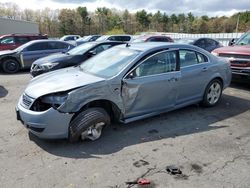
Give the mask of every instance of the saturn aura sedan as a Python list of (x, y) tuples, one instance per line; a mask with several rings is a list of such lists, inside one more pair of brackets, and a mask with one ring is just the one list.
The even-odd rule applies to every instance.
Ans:
[(220, 100), (222, 92), (230, 83), (231, 79), (231, 73), (230, 64), (226, 61), (216, 57), (202, 49), (191, 45), (170, 44), (159, 43), (140, 43), (121, 45), (112, 48), (101, 53), (78, 66), (59, 70), (45, 74), (33, 79), (27, 87), (20, 99), (16, 108), (17, 118), (34, 134), (41, 138), (53, 139), (58, 138), (67, 138), (71, 141), (76, 141), (80, 139), (86, 139), (95, 140), (99, 138), (104, 127), (115, 121), (126, 123), (153, 116), (189, 105), (197, 103), (210, 107), (216, 105)]

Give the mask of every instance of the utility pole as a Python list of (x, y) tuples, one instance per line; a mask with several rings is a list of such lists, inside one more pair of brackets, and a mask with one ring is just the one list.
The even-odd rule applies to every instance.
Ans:
[[(238, 33), (238, 26), (239, 26), (240, 13), (238, 13), (238, 18), (237, 18), (236, 33)], [(238, 35), (238, 34), (237, 34)], [(237, 36), (238, 37), (238, 36)]]

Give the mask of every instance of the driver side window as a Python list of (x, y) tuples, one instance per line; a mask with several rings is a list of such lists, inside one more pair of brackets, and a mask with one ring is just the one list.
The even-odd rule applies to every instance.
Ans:
[(155, 55), (150, 57), (147, 59), (140, 65), (136, 68), (134, 73), (135, 77), (138, 77), (147, 76), (160, 74), (175, 71), (176, 69), (176, 51), (164, 51), (166, 52), (161, 52)]

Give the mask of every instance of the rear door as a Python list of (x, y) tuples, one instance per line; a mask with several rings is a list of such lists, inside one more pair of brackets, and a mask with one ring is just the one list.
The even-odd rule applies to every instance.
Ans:
[(178, 94), (178, 87), (180, 76), (180, 70), (179, 72), (176, 59), (177, 55), (176, 51), (162, 51), (164, 52), (159, 52), (149, 57), (143, 61), (136, 67), (127, 74), (123, 80), (122, 87), (122, 97), (125, 108), (125, 114), (126, 118), (148, 114), (152, 113), (156, 113), (171, 108), (175, 107), (176, 98)]
[(204, 88), (210, 78), (211, 72), (211, 67), (209, 61), (209, 59), (204, 55), (198, 52), (192, 50), (180, 49), (179, 51), (180, 67), (181, 73), (180, 90), (177, 101), (177, 104), (181, 104), (190, 102), (196, 100), (201, 99), (203, 96), (204, 92)]

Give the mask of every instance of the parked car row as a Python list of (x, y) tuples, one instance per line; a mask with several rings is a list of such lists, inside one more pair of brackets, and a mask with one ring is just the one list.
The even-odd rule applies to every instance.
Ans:
[[(178, 109), (191, 104), (200, 103), (205, 106), (211, 107), (217, 104), (220, 100), (222, 92), (230, 83), (231, 79), (231, 73), (230, 64), (224, 59), (217, 57), (202, 49), (193, 45), (180, 44), (161, 42), (148, 42), (144, 43), (129, 43), (114, 46), (83, 62), (77, 66), (62, 69), (38, 76), (31, 81), (20, 98), (16, 108), (17, 119), (21, 121), (30, 132), (41, 138), (50, 139), (66, 138), (73, 142), (75, 141), (88, 139), (93, 140), (100, 138), (104, 127), (113, 122), (127, 123), (159, 114), (165, 112)], [(91, 54), (95, 54), (93, 47), (103, 43), (95, 42), (90, 43), (86, 43), (69, 51), (69, 55), (62, 56), (62, 59), (73, 58), (70, 54), (77, 55), (79, 49), (79, 54), (85, 54), (81, 47), (86, 46), (85, 51)], [(113, 42), (107, 45), (116, 43)]]
[(9, 73), (15, 73), (22, 69), (25, 69), (30, 68), (33, 62), (38, 59), (58, 52), (65, 53), (69, 50), (76, 47), (66, 42), (54, 40), (50, 40), (46, 39), (48, 40), (34, 40), (24, 44), (13, 50), (0, 51), (0, 64), (4, 72)]
[[(116, 44), (127, 43), (152, 42), (174, 42), (174, 40), (167, 36), (161, 35), (147, 35), (139, 36), (135, 39), (130, 35), (92, 35), (81, 38), (77, 35), (69, 35), (62, 37), (60, 41), (45, 40), (48, 42), (43, 42), (38, 38), (46, 39), (47, 35), (29, 35), (13, 34), (0, 37), (0, 49), (9, 47), (12, 48), (30, 40), (37, 40), (35, 41), (24, 44), (17, 49), (10, 51), (4, 51), (0, 52), (0, 65), (5, 73), (14, 73), (20, 70), (20, 69), (31, 68), (31, 72), (32, 76), (36, 76), (42, 73), (67, 67), (76, 65), (97, 53), (89, 54), (94, 51), (90, 49), (85, 52), (85, 49), (92, 45), (90, 42), (97, 41), (96, 45), (106, 44), (106, 42), (116, 41)], [(232, 71), (234, 76), (250, 79), (249, 66), (250, 53), (248, 48), (249, 44), (249, 38), (250, 34), (246, 33), (237, 41), (231, 41), (232, 46), (222, 48), (223, 46), (216, 40), (209, 38), (201, 38), (195, 39), (190, 38), (178, 40), (175, 42), (182, 44), (192, 44), (221, 57), (226, 58), (231, 62)], [(75, 50), (84, 51), (80, 56), (78, 53), (78, 61), (75, 56), (72, 60), (66, 52), (74, 47), (75, 45), (80, 47)], [(60, 52), (60, 54), (56, 54), (50, 57), (45, 56)], [(75, 44), (67, 43), (75, 39)], [(58, 43), (64, 41), (68, 41), (63, 44)], [(81, 47), (82, 44), (88, 44)], [(101, 50), (101, 47), (97, 48)], [(43, 57), (47, 58), (39, 59)]]

